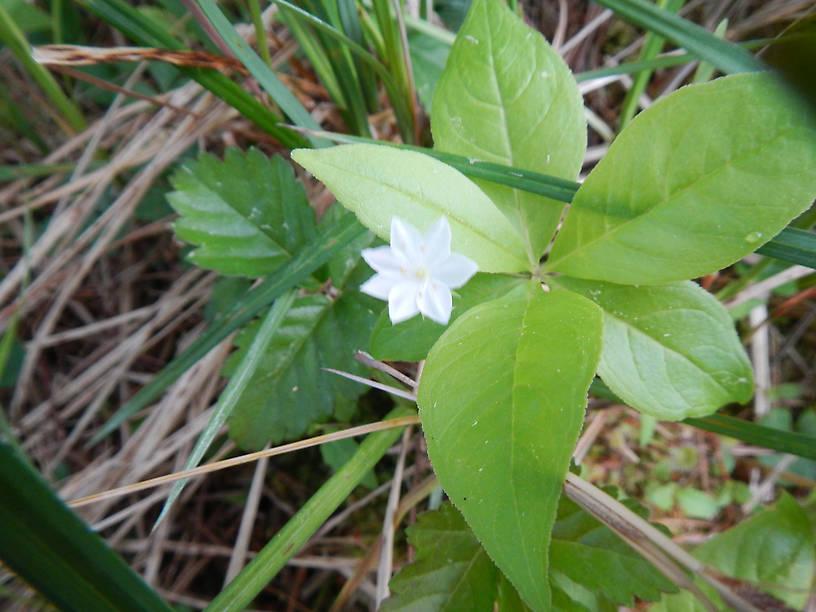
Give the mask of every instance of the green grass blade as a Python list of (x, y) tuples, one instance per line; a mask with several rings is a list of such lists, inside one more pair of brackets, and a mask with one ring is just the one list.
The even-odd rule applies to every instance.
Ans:
[(306, 56), (319, 79), (326, 89), (331, 99), (339, 106), (345, 107), (345, 102), (342, 90), (333, 69), (330, 61), (313, 30), (308, 27), (298, 13), (280, 4), (278, 6), (282, 20), (295, 38)]
[[(297, 99), (243, 39), (237, 33), (234, 27), (218, 7), (213, 0), (198, 0), (198, 4), (215, 29), (236, 56), (291, 121), (299, 126), (312, 129), (319, 129), (319, 125)], [(312, 139), (312, 145), (325, 147), (328, 143), (319, 139)]]
[(816, 234), (789, 226), (781, 232), (769, 242), (759, 248), (756, 252), (765, 256), (805, 266), (816, 269)]
[(738, 439), (753, 445), (774, 450), (783, 453), (788, 453), (816, 461), (816, 438), (797, 433), (788, 432), (759, 425), (740, 419), (718, 414), (714, 414), (703, 418), (689, 418), (682, 422), (704, 430)]
[[(652, 59), (629, 62), (610, 67), (591, 70), (574, 74), (578, 83), (594, 79), (622, 74), (636, 74), (642, 71), (676, 66), (701, 59), (693, 53), (681, 53), (661, 56)], [(745, 49), (754, 49), (764, 47), (775, 39), (756, 39), (735, 44)]]
[[(326, 47), (331, 57), (335, 58), (334, 64), (340, 85), (344, 90), (347, 103), (346, 112), (354, 132), (362, 136), (371, 136), (361, 82), (354, 60), (348, 46), (331, 42)], [(342, 31), (342, 22), (338, 6), (333, 0), (324, 3), (324, 8), (330, 17), (330, 21), (338, 31)]]
[(271, 57), (268, 42), (263, 23), (260, 6), (258, 0), (248, 0), (248, 4), (255, 32), (255, 36), (260, 55), (266, 65), (271, 67)]
[(401, 95), (398, 84), (385, 66), (363, 47), (341, 32), (327, 23), (285, 0), (274, 0), (280, 7), (289, 11), (290, 16), (296, 16), (320, 31), (337, 40), (347, 47), (349, 51), (362, 61), (369, 65), (377, 74), (381, 80), (397, 117), (399, 126), (412, 124), (412, 116), (405, 97)]
[[(684, 419), (683, 423), (714, 433), (734, 438), (757, 446), (816, 460), (816, 438), (804, 435), (771, 428), (740, 419), (720, 414), (715, 414), (704, 417)], [(600, 378), (595, 378), (590, 387), (589, 394), (616, 402), (623, 403), (606, 385)]]
[(62, 610), (105, 612), (152, 612), (170, 609), (97, 534), (93, 533), (51, 490), (39, 474), (23, 461), (9, 445), (0, 443), (0, 559), (7, 566)]
[[(230, 415), (260, 364), (273, 337), (293, 303), (296, 296), (296, 291), (289, 291), (277, 299), (268, 312), (249, 348), (219, 399), (215, 410), (197, 441), (184, 466), (185, 470), (198, 466), (205, 453)], [(164, 518), (187, 483), (187, 478), (176, 482), (161, 511), (154, 524), (154, 530)]]
[(86, 122), (81, 110), (67, 97), (49, 71), (31, 58), (31, 50), (27, 40), (2, 4), (0, 4), (0, 41), (8, 47), (23, 67), (37, 83), (51, 101), (58, 112), (72, 130), (79, 131), (85, 128)]
[[(703, 83), (712, 79), (716, 68), (707, 61), (701, 61), (696, 68), (694, 76), (692, 77), (691, 84)], [(728, 27), (728, 19), (723, 19), (717, 26), (714, 31), (714, 35), (718, 38), (724, 38)]]
[[(274, 114), (228, 77), (214, 70), (180, 67), (180, 71), (189, 76), (288, 147), (304, 146), (306, 142), (303, 138), (289, 130), (280, 126), (282, 119)], [(164, 30), (161, 24), (157, 24), (123, 0), (78, 0), (81, 6), (91, 11), (140, 45), (175, 50), (185, 50), (184, 45)]]
[[(374, 113), (379, 110), (378, 91), (378, 85), (376, 76), (372, 68), (357, 56), (352, 60), (358, 77), (360, 90), (369, 113)], [(333, 0), (329, 0), (329, 4), (337, 7), (340, 27), (349, 37), (359, 45), (363, 45), (364, 39), (362, 27), (357, 10), (356, 2), (348, 2), (334, 3)]]
[[(637, 73), (632, 84), (624, 99), (619, 118), (618, 132), (622, 130), (634, 116), (637, 110), (638, 100), (645, 90), (652, 75), (651, 69)], [(664, 45), (665, 39), (653, 32), (648, 32), (641, 51), (640, 60), (654, 59), (661, 51)], [(658, 6), (675, 14), (680, 9), (684, 0), (658, 0)]]
[(90, 441), (88, 445), (93, 445), (108, 435), (129, 418), (159, 396), (173, 382), (227, 336), (247, 323), (265, 307), (325, 263), (341, 249), (366, 231), (352, 215), (346, 215), (321, 233), (319, 237), (305, 246), (284, 266), (240, 299), (224, 317), (216, 322), (152, 380), (119, 409)]
[[(402, 43), (403, 32), (401, 17), (394, 14), (394, 10), (401, 10), (401, 3), (390, 0), (372, 0), (372, 5), (379, 32), (384, 44), (385, 56), (385, 61), (398, 86), (398, 95), (412, 105), (411, 99), (413, 95), (412, 78), (410, 71), (409, 59)], [(411, 122), (404, 124), (399, 121), (400, 133), (404, 142), (411, 143), (415, 142), (413, 131), (413, 112), (407, 118)], [(389, 99), (394, 103), (389, 94)]]
[(740, 46), (718, 38), (701, 27), (686, 20), (645, 0), (594, 0), (599, 4), (614, 11), (617, 15), (634, 24), (662, 36), (712, 64), (727, 74), (765, 70), (763, 64)]
[[(374, 466), (396, 440), (402, 431), (402, 427), (370, 434), (363, 442), (352, 458), (317, 491), (243, 570), (206, 608), (207, 612), (244, 610), (256, 596), (310, 537), (348, 496), (354, 488)], [(409, 415), (413, 412), (406, 408), (396, 408), (384, 418), (389, 419)]]

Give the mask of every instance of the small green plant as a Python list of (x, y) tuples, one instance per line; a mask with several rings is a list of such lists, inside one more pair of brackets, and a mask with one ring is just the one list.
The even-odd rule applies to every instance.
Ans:
[[(485, 300), (469, 300), (469, 285), (462, 287), (449, 328), (429, 320), (418, 323), (432, 332), (388, 338), (400, 333), (400, 326), (379, 325), (374, 348), (378, 358), (406, 359), (428, 352), (417, 397), (430, 459), (444, 489), (491, 558), (534, 610), (550, 610), (556, 590), (547, 579), (559, 494), (583, 420), (588, 388), (596, 372), (613, 392), (646, 415), (671, 420), (710, 414), (726, 403), (747, 401), (753, 393), (752, 370), (726, 310), (691, 280), (731, 264), (772, 238), (810, 205), (816, 189), (816, 128), (809, 111), (788, 95), (768, 72), (731, 75), (682, 89), (655, 104), (629, 124), (579, 189), (556, 235), (564, 204), (505, 186), (471, 180), (446, 165), (420, 153), (365, 144), (293, 152), (293, 158), (323, 182), (364, 225), (387, 241), (393, 219), (402, 219), (425, 232), (443, 216), (451, 225), (451, 250), (476, 262), (481, 275), (503, 278), (505, 289)], [(499, 1), (476, 0), (458, 35), (434, 96), (431, 116), (436, 149), (574, 180), (583, 157), (586, 137), (582, 103), (574, 79), (557, 54)], [(403, 310), (401, 294), (381, 292), (392, 310)], [(419, 294), (414, 311), (425, 311)]]
[[(575, 182), (586, 153), (586, 120), (576, 78), (546, 41), (516, 16), (516, 1), (474, 0), (456, 39), (425, 22), (409, 33), (398, 2), (277, 1), (279, 11), (340, 111), (348, 131), (366, 137), (385, 97), (404, 143), (422, 141), (415, 91), (429, 113), (435, 150), (394, 146), (326, 133), (273, 71), (258, 2), (250, 1), (261, 58), (256, 55), (214, 0), (197, 0), (200, 43), (221, 42), (245, 67), (278, 108), (273, 112), (228, 75), (196, 67), (182, 70), (287, 147), (328, 146), (330, 137), (353, 145), (293, 151), (292, 157), (326, 185), (341, 202), (318, 217), (285, 158), (229, 148), (221, 161), (206, 154), (174, 171), (169, 202), (179, 216), (174, 226), (191, 262), (227, 277), (214, 285), (208, 329), (119, 409), (90, 441), (95, 444), (148, 404), (233, 331), (235, 349), (222, 372), (229, 380), (184, 467), (201, 464), (226, 423), (238, 447), (255, 448), (303, 436), (331, 419), (331, 431), (357, 419), (367, 366), (350, 359), (355, 350), (368, 348), (376, 359), (422, 362), (418, 382), (390, 369), (410, 390), (389, 388), (400, 400), (384, 421), (268, 450), (269, 454), (366, 433), (360, 446), (346, 439), (321, 449), (334, 473), (212, 601), (208, 610), (243, 610), (360, 484), (378, 485), (373, 468), (408, 424), (421, 423), (435, 474), (409, 494), (411, 508), (440, 484), (450, 499), (407, 530), (417, 558), (391, 581), (391, 598), (380, 601), (390, 571), (377, 578), (381, 610), (610, 610), (654, 601), (654, 611), (804, 607), (816, 568), (812, 502), (803, 508), (788, 495), (688, 554), (646, 519), (647, 509), (612, 486), (600, 491), (569, 465), (584, 419), (588, 392), (621, 400), (643, 413), (643, 424), (677, 420), (816, 461), (812, 436), (814, 413), (769, 412), (762, 426), (712, 413), (725, 404), (748, 402), (754, 389), (750, 365), (729, 315), (719, 301), (693, 281), (757, 251), (816, 268), (813, 234), (785, 228), (811, 203), (816, 189), (816, 123), (811, 112), (744, 50), (675, 16), (679, 2), (597, 0), (652, 33), (640, 62), (594, 74), (705, 60), (694, 81), (708, 80), (715, 65), (728, 76), (679, 90), (629, 121), (648, 79), (644, 71), (628, 95), (619, 137), (580, 186)], [(15, 439), (0, 417), (0, 509), (0, 556), (5, 564), (64, 609), (161, 609), (161, 599), (69, 512), (3, 439)], [(187, 15), (188, 6), (174, 2), (136, 8), (121, 0), (82, 0), (86, 6), (140, 45), (184, 52), (188, 43), (166, 29), (154, 15)], [(713, 495), (671, 478), (669, 461), (657, 466), (643, 497), (653, 506), (704, 519), (752, 495), (745, 484), (730, 481)], [(0, 8), (0, 38), (25, 59), (27, 47)], [(181, 472), (156, 524), (166, 516), (188, 478), (221, 465)], [(83, 125), (53, 87), (42, 85), (68, 124)], [(664, 37), (687, 49), (688, 55), (653, 58)], [(725, 289), (731, 293), (770, 270), (760, 263)], [(800, 480), (812, 477), (813, 462), (802, 459), (790, 466)], [(690, 471), (699, 456), (690, 448), (675, 462)], [(125, 487), (104, 493), (107, 498), (136, 489)], [(457, 15), (469, 3), (447, 2)], [(778, 387), (777, 398), (799, 390)], [(48, 74), (29, 62), (31, 75)], [(761, 462), (777, 467), (777, 455)], [(812, 214), (798, 226), (812, 227)]]

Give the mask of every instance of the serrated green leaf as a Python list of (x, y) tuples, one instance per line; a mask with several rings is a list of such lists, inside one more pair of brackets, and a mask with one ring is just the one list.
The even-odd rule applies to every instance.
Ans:
[(406, 567), (391, 580), (390, 587), (394, 593), (380, 608), (385, 612), (409, 611), (414, 612), (433, 612), (465, 610), (492, 610), (498, 596), (498, 585), (501, 575), (483, 549), (457, 510), (451, 504), (443, 504), (439, 510), (421, 515), (416, 524), (407, 529), (409, 543), (416, 548), (415, 562)]
[[(276, 442), (302, 435), (310, 424), (323, 421), (333, 415), (342, 420), (352, 417), (355, 399), (366, 390), (364, 386), (320, 369), (334, 368), (360, 375), (366, 374), (366, 368), (353, 359), (355, 351), (366, 345), (379, 308), (378, 301), (359, 292), (357, 286), (371, 274), (359, 258), (359, 251), (373, 239), (369, 234), (353, 242), (329, 266), (342, 273), (331, 277), (341, 293), (336, 299), (319, 293), (300, 295), (284, 318), (249, 385), (237, 403), (229, 420), (231, 437), (243, 448), (260, 448), (268, 441)], [(248, 326), (235, 340), (240, 350), (231, 355), (225, 369), (228, 376), (252, 341), (257, 328), (256, 323)]]
[(604, 310), (604, 342), (598, 373), (610, 389), (627, 403), (645, 414), (669, 421), (710, 414), (726, 403), (747, 401), (753, 395), (753, 381), (750, 363), (728, 313), (716, 299), (693, 282), (678, 282), (661, 286), (637, 287), (559, 277), (552, 281), (593, 300)]
[[(814, 535), (806, 513), (788, 494), (784, 493), (775, 506), (733, 528), (721, 533), (693, 551), (695, 557), (733, 578), (745, 581), (761, 596), (762, 592), (768, 593), (795, 609), (803, 609), (807, 601), (816, 566), (814, 562)], [(681, 609), (690, 612), (702, 612), (704, 608), (686, 591), (665, 597), (650, 609), (654, 612), (674, 612)], [(753, 599), (744, 587), (739, 590), (749, 599)], [(716, 600), (717, 596), (707, 590), (706, 594)], [(724, 606), (719, 609), (729, 609)]]
[(223, 162), (210, 155), (202, 155), (198, 160), (176, 172), (171, 179), (175, 189), (167, 197), (174, 210), (182, 216), (174, 224), (174, 229), (180, 238), (199, 246), (187, 257), (201, 267), (216, 270), (224, 274), (254, 278), (268, 275), (286, 261), (297, 249), (316, 235), (316, 222), (303, 187), (295, 179), (291, 166), (278, 155), (270, 159), (254, 148), (245, 153), (235, 149), (228, 149)]
[(798, 100), (788, 95), (768, 73), (734, 75), (703, 84), (684, 87), (640, 114), (621, 134), (578, 191), (555, 243), (546, 268), (566, 275), (625, 284), (659, 284), (701, 276), (728, 265), (761, 246), (810, 205), (816, 192), (816, 130), (809, 114)]
[(565, 290), (544, 291), (533, 281), (525, 294), (518, 293), (474, 307), (452, 324), (429, 352), (418, 391), (418, 403), (431, 462), (445, 491), (460, 510), (488, 553), (534, 610), (550, 609), (550, 591), (547, 580), (549, 539), (561, 487), (583, 419), (587, 390), (599, 359), (602, 319), (601, 310), (589, 300)]
[[(574, 180), (580, 170), (586, 147), (586, 127), (582, 99), (569, 68), (538, 32), (531, 29), (503, 3), (497, 0), (475, 0), (451, 50), (446, 67), (435, 91), (431, 116), (431, 124), (435, 147), (443, 151)], [(508, 217), (524, 237), (530, 255), (536, 262), (552, 238), (564, 207), (564, 203), (485, 181), (476, 181), (481, 188)]]
[[(648, 601), (654, 601), (660, 597), (660, 592), (675, 591), (674, 585), (607, 527), (588, 514), (568, 498), (562, 497), (559, 505), (557, 519), (553, 529), (550, 553), (551, 570), (558, 572), (574, 586), (580, 585), (580, 589), (595, 594), (601, 594), (615, 604), (631, 606), (635, 597)], [(628, 499), (626, 505), (643, 517), (648, 510)], [(568, 583), (562, 579), (560, 583), (563, 589)], [(584, 597), (584, 607), (589, 607)]]
[[(498, 610), (505, 612), (528, 609), (520, 599), (517, 591), (493, 564), (459, 512), (449, 504), (443, 504), (438, 511), (425, 513), (407, 531), (409, 543), (416, 549), (415, 561), (401, 570), (391, 581), (392, 596), (384, 604), (382, 609), (387, 612), (407, 610), (429, 612), (464, 610)], [(550, 583), (553, 593), (553, 611), (572, 612), (576, 610), (613, 611), (618, 608), (606, 593), (612, 593), (619, 603), (632, 602), (634, 596), (651, 601), (660, 596), (659, 591), (675, 591), (675, 587), (608, 528), (562, 495), (559, 502), (551, 547)], [(632, 509), (642, 513), (646, 510), (637, 506)]]
[(409, 222), (421, 231), (425, 231), (443, 215), (449, 220), (452, 236), (451, 249), (474, 260), (482, 272), (516, 272), (530, 267), (521, 238), (488, 197), (472, 182), (459, 172), (443, 163), (422, 154), (379, 145), (355, 144), (319, 150), (298, 149), (292, 152), (292, 158), (325, 184), (342, 204), (357, 215), (360, 222), (385, 241), (389, 240), (392, 216), (397, 216)]
[[(396, 325), (391, 324), (386, 307), (381, 313), (372, 333), (370, 351), (376, 359), (387, 360), (420, 361), (426, 357), (430, 349), (447, 327), (428, 319), (417, 317)], [(455, 292), (451, 317), (451, 323), (472, 307), (480, 303), (500, 297), (516, 287), (520, 287), (525, 281), (518, 277), (478, 273), (463, 287)]]

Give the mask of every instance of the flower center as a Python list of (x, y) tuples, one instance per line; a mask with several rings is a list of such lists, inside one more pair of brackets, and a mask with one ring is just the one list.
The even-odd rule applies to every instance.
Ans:
[(415, 268), (414, 273), (415, 278), (420, 281), (423, 280), (428, 276), (428, 272), (425, 266), (421, 265)]

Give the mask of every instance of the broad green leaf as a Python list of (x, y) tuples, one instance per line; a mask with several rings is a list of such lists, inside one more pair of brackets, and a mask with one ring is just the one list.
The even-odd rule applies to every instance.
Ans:
[(578, 191), (555, 243), (546, 268), (566, 275), (626, 284), (659, 284), (701, 276), (726, 266), (763, 245), (810, 205), (816, 192), (816, 129), (807, 108), (790, 95), (767, 73), (727, 76), (708, 83), (684, 87), (640, 114), (621, 134)]
[[(531, 29), (500, 0), (475, 0), (451, 50), (446, 67), (435, 91), (431, 115), (432, 131), (435, 147), (443, 151), (574, 180), (581, 167), (586, 147), (586, 127), (582, 99), (570, 69), (539, 33)], [(485, 181), (476, 182), (522, 233), (531, 258), (536, 262), (552, 238), (564, 207), (564, 203)]]
[(171, 178), (176, 190), (166, 197), (180, 217), (174, 224), (174, 229), (180, 238), (199, 246), (187, 257), (201, 267), (216, 270), (223, 274), (259, 277), (272, 273), (301, 246), (316, 235), (314, 215), (302, 186), (295, 179), (291, 166), (278, 156), (270, 159), (254, 148), (245, 154), (236, 149), (227, 149), (223, 163), (211, 155), (202, 155), (196, 162), (184, 167)]
[(579, 295), (560, 289), (547, 293), (534, 281), (525, 294), (517, 293), (474, 307), (458, 319), (440, 338), (429, 353), (418, 391), (418, 402), (430, 459), (445, 491), (460, 510), (488, 553), (534, 610), (547, 610), (550, 605), (550, 591), (547, 580), (550, 533), (565, 472), (583, 421), (587, 389), (593, 377), (600, 353), (602, 314), (598, 307)]
[(750, 364), (728, 313), (715, 298), (691, 281), (678, 282), (660, 286), (638, 287), (560, 277), (552, 281), (595, 301), (604, 311), (604, 342), (598, 373), (611, 390), (631, 406), (646, 414), (667, 420), (706, 415), (731, 402), (746, 402), (753, 395), (753, 382)]
[[(443, 504), (438, 511), (425, 513), (407, 531), (409, 543), (417, 550), (414, 562), (401, 570), (390, 582), (392, 595), (382, 608), (385, 612), (412, 611), (498, 610), (505, 612), (528, 609), (520, 600), (517, 591), (491, 561), (459, 512), (451, 505)], [(662, 591), (675, 591), (676, 587), (636, 553), (613, 532), (563, 495), (559, 502), (550, 551), (550, 585), (553, 591), (553, 610), (557, 612), (580, 609), (617, 611), (616, 603), (631, 605), (635, 596), (648, 601), (657, 599)]]
[[(745, 582), (738, 589), (741, 595), (762, 609), (780, 609), (767, 600), (766, 592), (794, 609), (802, 610), (808, 599), (816, 565), (814, 561), (814, 534), (806, 513), (788, 494), (784, 493), (775, 506), (731, 529), (721, 533), (695, 550), (694, 556), (732, 578)], [(654, 612), (673, 612), (677, 610), (692, 612), (703, 612), (703, 608), (688, 591), (666, 596), (650, 610)], [(706, 591), (707, 595), (716, 601), (717, 595)], [(721, 610), (730, 609), (722, 605)]]
[[(386, 306), (381, 313), (374, 328), (371, 339), (370, 353), (377, 359), (416, 361), (424, 359), (435, 342), (447, 327), (428, 319), (417, 317), (396, 325), (391, 324)], [(524, 280), (518, 277), (478, 273), (463, 287), (455, 292), (451, 317), (451, 323), (474, 306), (480, 303), (500, 297), (514, 288), (523, 289)]]
[(452, 235), (451, 250), (472, 258), (483, 272), (516, 272), (530, 267), (521, 238), (488, 197), (472, 182), (456, 170), (423, 154), (378, 145), (356, 144), (317, 150), (300, 149), (292, 152), (292, 158), (325, 184), (342, 204), (357, 215), (361, 223), (385, 240), (389, 240), (391, 218), (397, 215), (424, 232), (444, 214), (450, 223)]
[(451, 48), (450, 44), (426, 33), (412, 30), (408, 35), (408, 39), (411, 63), (417, 94), (421, 103), (426, 109), (430, 109), (434, 90), (442, 73)]
[(0, 560), (5, 568), (10, 569), (62, 610), (82, 612), (90, 610), (105, 612), (158, 612), (171, 610), (153, 590), (95, 533), (64, 504), (35, 470), (17, 455), (13, 447), (0, 441)]
[[(451, 504), (443, 504), (439, 510), (421, 515), (417, 523), (407, 529), (408, 541), (416, 550), (415, 561), (397, 574), (390, 583), (392, 594), (380, 609), (384, 612), (411, 611), (433, 612), (467, 610), (493, 610), (499, 596), (499, 583), (503, 578), (457, 510)], [(516, 608), (498, 607), (503, 612), (522, 611), (527, 609), (517, 601)], [(511, 586), (506, 585), (504, 590), (514, 591)]]
[[(636, 597), (650, 602), (659, 598), (661, 592), (676, 590), (673, 584), (607, 527), (585, 512), (568, 498), (562, 497), (559, 505), (557, 519), (553, 529), (550, 550), (551, 571), (562, 576), (552, 583), (558, 584), (567, 597), (574, 596), (586, 600), (586, 592), (619, 605), (632, 606)], [(646, 509), (627, 499), (626, 505), (642, 516), (646, 513)], [(603, 609), (603, 601), (598, 601), (598, 607)]]
[[(299, 296), (287, 313), (251, 381), (234, 408), (229, 420), (231, 437), (243, 448), (260, 448), (268, 441), (276, 442), (302, 435), (310, 424), (323, 421), (333, 415), (344, 421), (352, 416), (356, 399), (366, 390), (364, 386), (320, 369), (334, 368), (365, 376), (366, 368), (353, 359), (355, 351), (366, 346), (379, 309), (378, 301), (359, 292), (357, 286), (370, 275), (370, 271), (359, 258), (359, 251), (373, 238), (369, 235), (352, 243), (329, 267), (334, 270), (331, 277), (336, 289), (340, 290), (340, 297), (331, 297), (318, 292)], [(240, 350), (231, 355), (224, 373), (229, 376), (250, 345), (258, 327), (258, 322), (248, 326), (235, 339)]]

